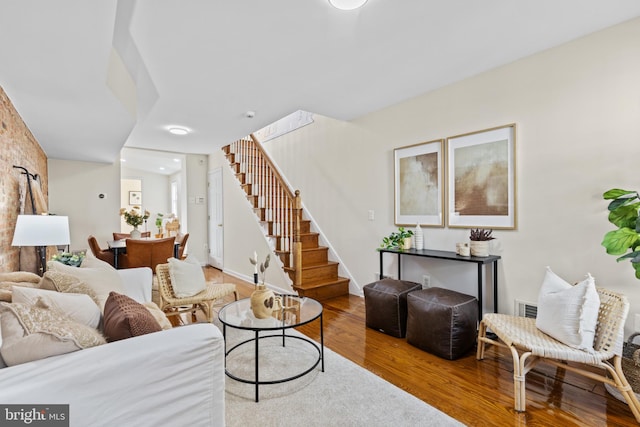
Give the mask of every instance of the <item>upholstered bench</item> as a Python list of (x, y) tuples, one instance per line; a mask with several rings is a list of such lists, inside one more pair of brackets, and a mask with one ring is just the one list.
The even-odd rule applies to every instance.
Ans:
[(415, 282), (385, 278), (381, 280), (365, 285), (363, 289), (365, 299), (366, 321), (366, 326), (395, 337), (403, 338), (406, 333), (407, 311), (407, 296), (410, 292), (422, 289), (421, 285)]
[(461, 357), (475, 345), (476, 337), (478, 313), (478, 303), (475, 297), (450, 290), (441, 288), (430, 288), (410, 293), (407, 298), (407, 306), (408, 314), (406, 339), (412, 345), (437, 356), (451, 360)]

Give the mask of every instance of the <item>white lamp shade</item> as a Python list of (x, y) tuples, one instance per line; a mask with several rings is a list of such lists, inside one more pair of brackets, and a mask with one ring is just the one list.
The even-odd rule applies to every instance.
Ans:
[(329, 0), (331, 5), (338, 9), (345, 10), (351, 10), (356, 9), (363, 6), (368, 0)]
[(66, 245), (70, 244), (69, 222), (67, 216), (43, 215), (19, 215), (17, 219), (16, 225), (13, 237), (12, 246), (43, 246)]

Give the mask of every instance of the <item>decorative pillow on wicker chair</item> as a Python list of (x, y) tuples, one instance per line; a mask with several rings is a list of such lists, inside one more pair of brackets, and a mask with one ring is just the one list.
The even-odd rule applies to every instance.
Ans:
[(104, 305), (111, 291), (119, 293), (123, 293), (124, 289), (121, 277), (116, 270), (112, 268), (94, 267), (76, 267), (68, 266), (59, 262), (49, 262), (48, 266), (52, 271), (56, 271), (68, 274), (77, 278), (91, 288), (95, 294), (98, 305), (104, 312)]
[(193, 296), (201, 292), (206, 289), (206, 282), (203, 270), (198, 260), (190, 254), (183, 260), (179, 260), (175, 258), (169, 258), (168, 261), (172, 288), (176, 297), (181, 298)]
[(555, 274), (548, 266), (539, 294), (536, 327), (557, 340), (571, 347), (587, 351), (593, 351), (593, 344), (598, 317), (600, 302), (593, 277), (589, 274), (584, 280), (574, 285), (570, 284)]
[(104, 333), (108, 341), (110, 342), (142, 335), (163, 330), (160, 325), (146, 307), (126, 295), (110, 292), (109, 296), (105, 304), (104, 313)]
[(64, 314), (75, 321), (95, 329), (98, 328), (101, 318), (101, 312), (95, 301), (86, 294), (78, 293), (65, 293), (41, 289), (18, 287), (13, 288), (13, 302), (28, 305), (35, 305), (39, 299), (46, 303), (51, 309), (55, 309)]
[(64, 354), (103, 344), (107, 341), (94, 329), (72, 320), (67, 316), (49, 307), (40, 297), (34, 305), (27, 305), (16, 303), (0, 303), (0, 321), (2, 333), (2, 345), (0, 352), (6, 364), (11, 366), (57, 355)]

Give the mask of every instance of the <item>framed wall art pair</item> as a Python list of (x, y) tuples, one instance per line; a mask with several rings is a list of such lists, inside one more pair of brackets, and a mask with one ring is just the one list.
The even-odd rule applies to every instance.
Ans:
[(515, 124), (503, 126), (450, 137), (394, 149), (394, 190), (395, 224), (400, 225), (412, 225), (419, 224), (423, 226), (471, 228), (516, 229), (516, 155)]

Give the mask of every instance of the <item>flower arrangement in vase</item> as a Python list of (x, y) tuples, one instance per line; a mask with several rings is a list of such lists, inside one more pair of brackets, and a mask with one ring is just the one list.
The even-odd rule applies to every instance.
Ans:
[(140, 238), (140, 231), (136, 228), (147, 220), (150, 215), (150, 213), (146, 210), (142, 213), (139, 206), (134, 206), (129, 210), (122, 208), (120, 210), (120, 216), (123, 216), (127, 224), (133, 227), (131, 234), (131, 238), (135, 239)]

